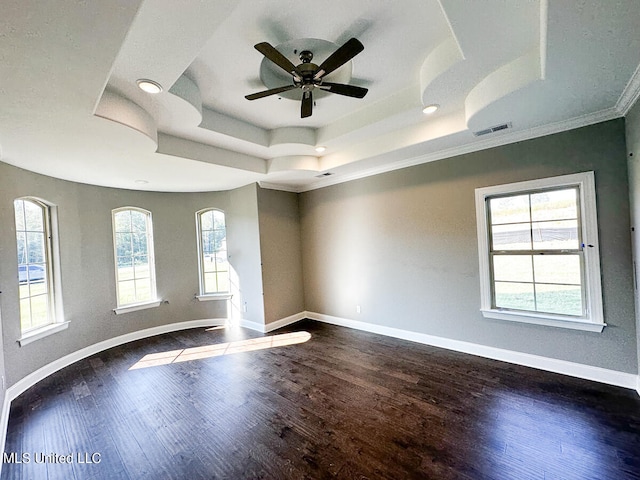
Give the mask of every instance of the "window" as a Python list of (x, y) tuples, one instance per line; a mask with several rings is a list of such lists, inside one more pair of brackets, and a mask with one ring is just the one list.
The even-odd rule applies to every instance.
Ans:
[(216, 209), (205, 209), (196, 213), (196, 217), (198, 240), (198, 249), (200, 280), (200, 296), (229, 293), (229, 266), (227, 256), (225, 216), (224, 212)]
[(592, 172), (476, 189), (476, 203), (480, 260), (481, 290), (481, 309), (485, 317), (595, 331), (601, 331), (604, 326), (602, 308), (594, 176)]
[(117, 306), (116, 313), (123, 313), (130, 309), (120, 310), (120, 308), (134, 305), (155, 306), (160, 305), (156, 297), (156, 293), (151, 212), (131, 206), (112, 210), (116, 274), (117, 296)]
[[(22, 337), (19, 341), (23, 345), (43, 336), (42, 331), (53, 333), (67, 327), (63, 322), (62, 304), (59, 293), (59, 272), (54, 269), (59, 263), (56, 222), (56, 208), (40, 200), (33, 198), (21, 198), (14, 201), (14, 209), (17, 247), (20, 318)], [(58, 321), (59, 328), (49, 328)]]

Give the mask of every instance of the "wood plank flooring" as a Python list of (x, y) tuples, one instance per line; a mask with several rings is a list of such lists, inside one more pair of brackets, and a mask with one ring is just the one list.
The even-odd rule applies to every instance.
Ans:
[[(265, 335), (239, 328), (195, 329), (163, 335), (113, 348), (78, 362), (50, 376), (17, 398), (11, 407), (2, 479), (304, 479), (338, 478), (343, 479), (640, 479), (640, 398), (636, 392), (316, 322), (305, 321), (270, 334), (273, 346), (263, 343)], [(283, 333), (307, 331), (311, 338), (303, 343), (277, 346), (289, 340)]]

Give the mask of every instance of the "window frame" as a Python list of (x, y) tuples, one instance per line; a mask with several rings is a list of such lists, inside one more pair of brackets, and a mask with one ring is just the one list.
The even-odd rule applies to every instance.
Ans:
[[(20, 331), (21, 337), (17, 340), (21, 347), (34, 341), (65, 329), (68, 327), (69, 322), (64, 320), (64, 312), (62, 303), (59, 244), (58, 217), (57, 206), (41, 198), (30, 196), (24, 196), (13, 199), (14, 209), (15, 240), (17, 249), (17, 224), (15, 224), (15, 201), (29, 202), (37, 206), (41, 209), (43, 221), (43, 233), (45, 237), (44, 254), (45, 275), (48, 287), (47, 296), (47, 323), (39, 326), (23, 329), (22, 320), (22, 311), (18, 305)], [(19, 283), (19, 263), (18, 265), (18, 285)], [(29, 271), (27, 262), (27, 278)], [(25, 232), (27, 232), (25, 223)]]
[[(141, 207), (129, 206), (125, 206), (111, 210), (113, 247), (116, 297), (116, 303), (117, 307), (113, 310), (116, 314), (120, 314), (148, 308), (156, 307), (161, 304), (161, 300), (158, 299), (155, 266), (154, 238), (152, 216), (152, 212)], [(151, 291), (150, 300), (128, 303), (122, 303), (120, 298), (119, 289), (118, 254), (116, 231), (116, 214), (120, 213), (126, 211), (133, 211), (141, 213), (145, 215), (145, 219), (147, 246), (147, 253), (149, 269), (150, 287)]]
[[(477, 188), (475, 192), (481, 298), (481, 310), (483, 317), (488, 318), (596, 332), (601, 332), (605, 325), (603, 311), (597, 214), (596, 206), (595, 176), (593, 171), (585, 172), (500, 185)], [(578, 213), (583, 263), (583, 278), (582, 293), (584, 300), (584, 314), (580, 316), (565, 315), (530, 311), (505, 309), (493, 306), (494, 290), (491, 263), (491, 247), (488, 200), (496, 197), (515, 196), (519, 194), (557, 190), (563, 188), (577, 188), (579, 201)]]
[[(226, 213), (221, 209), (213, 207), (208, 207), (195, 212), (197, 244), (199, 288), (199, 294), (195, 297), (201, 301), (215, 300), (218, 299), (225, 300), (231, 298), (230, 285), (228, 291), (205, 292), (204, 249), (202, 234), (202, 215), (208, 212), (215, 211), (222, 213), (225, 223), (225, 239), (227, 231), (226, 220)], [(225, 249), (225, 253), (228, 263), (228, 249)], [(230, 282), (230, 271), (227, 270), (228, 281)], [(218, 272), (216, 269), (216, 276)]]

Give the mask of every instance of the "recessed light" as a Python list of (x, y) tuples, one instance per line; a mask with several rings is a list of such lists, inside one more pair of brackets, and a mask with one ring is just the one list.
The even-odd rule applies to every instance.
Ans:
[(136, 182), (134, 183), (142, 185), (144, 184), (148, 184), (149, 182), (147, 180), (139, 179), (134, 181)]
[(162, 86), (158, 83), (154, 81), (147, 79), (138, 79), (137, 82), (138, 87), (144, 91), (151, 94), (156, 94), (162, 92)]
[(326, 147), (324, 146), (317, 146), (315, 149), (316, 152), (321, 153), (325, 151), (326, 149)]
[(435, 104), (432, 104), (425, 107), (424, 106), (423, 113), (428, 115), (431, 114), (432, 114), (439, 109), (439, 105)]

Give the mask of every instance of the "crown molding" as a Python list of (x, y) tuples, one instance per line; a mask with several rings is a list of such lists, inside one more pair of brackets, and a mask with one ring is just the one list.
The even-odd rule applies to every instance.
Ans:
[(587, 126), (622, 117), (617, 108), (613, 107), (607, 109), (561, 121), (520, 131), (503, 131), (493, 136), (462, 145), (380, 166), (343, 176), (337, 175), (308, 186), (302, 186), (298, 188), (298, 193), (314, 190), (408, 167), (479, 151), (487, 149), (537, 138)]
[(640, 97), (640, 63), (634, 73), (625, 87), (614, 108), (619, 112), (620, 116), (626, 116), (630, 109), (633, 107)]
[(290, 185), (283, 185), (271, 182), (258, 181), (259, 188), (267, 189), (297, 193), (301, 193), (302, 190), (300, 188)]

